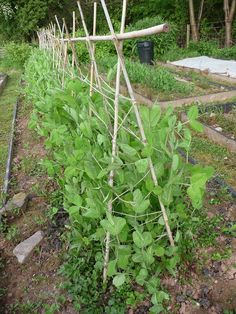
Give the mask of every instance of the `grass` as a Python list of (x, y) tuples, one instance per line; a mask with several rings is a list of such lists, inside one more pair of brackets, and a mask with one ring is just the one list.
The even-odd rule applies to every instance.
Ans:
[[(6, 164), (8, 153), (8, 146), (10, 138), (12, 121), (13, 115), (13, 111), (19, 91), (19, 82), (21, 74), (21, 70), (17, 69), (12, 69), (6, 68), (0, 64), (0, 72), (8, 74), (9, 78), (6, 86), (3, 92), (0, 96), (0, 187), (2, 187), (3, 182), (5, 174)], [(1, 194), (0, 199), (1, 201)]]
[(224, 148), (218, 145), (213, 143), (204, 137), (202, 136), (194, 136), (193, 138), (190, 155), (197, 160), (203, 164), (208, 165), (212, 165), (215, 170), (215, 174), (219, 176), (235, 189), (236, 189), (236, 184), (235, 180), (236, 174), (236, 153), (229, 153), (226, 148)]

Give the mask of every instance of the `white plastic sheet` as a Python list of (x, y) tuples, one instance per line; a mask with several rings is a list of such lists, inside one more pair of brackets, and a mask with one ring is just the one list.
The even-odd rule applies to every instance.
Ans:
[(204, 56), (199, 57), (189, 58), (188, 58), (170, 63), (176, 66), (188, 67), (189, 68), (198, 69), (202, 71), (207, 71), (211, 73), (227, 76), (234, 78), (236, 78), (236, 61), (216, 59)]

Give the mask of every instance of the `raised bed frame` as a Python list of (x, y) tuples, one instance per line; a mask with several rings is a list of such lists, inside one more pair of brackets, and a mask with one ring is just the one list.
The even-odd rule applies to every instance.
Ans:
[(4, 74), (0, 74), (0, 95), (1, 95), (6, 85), (8, 79), (8, 75)]

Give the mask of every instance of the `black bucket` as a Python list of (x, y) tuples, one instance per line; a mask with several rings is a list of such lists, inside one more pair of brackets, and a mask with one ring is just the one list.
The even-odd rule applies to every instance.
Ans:
[(141, 63), (150, 64), (148, 65), (153, 65), (154, 61), (154, 45), (153, 41), (139, 41), (138, 43), (137, 41), (137, 46), (139, 58)]

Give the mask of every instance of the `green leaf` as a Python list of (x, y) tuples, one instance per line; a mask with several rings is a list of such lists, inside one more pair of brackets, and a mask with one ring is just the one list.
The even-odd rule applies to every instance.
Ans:
[(160, 186), (156, 186), (153, 190), (153, 193), (158, 196), (160, 196), (162, 193), (162, 188)]
[(156, 256), (160, 257), (164, 256), (165, 252), (165, 249), (163, 247), (159, 246), (156, 248), (155, 248), (154, 252)]
[(173, 155), (172, 164), (172, 170), (175, 171), (178, 169), (179, 161), (179, 156), (176, 154)]
[(155, 305), (150, 308), (150, 314), (155, 314), (164, 313), (164, 309), (162, 305), (158, 304)]
[(146, 277), (147, 279), (148, 273), (147, 269), (143, 268), (139, 271), (139, 273), (136, 277), (136, 279), (135, 277), (137, 283), (141, 285), (143, 285), (145, 282)]
[(77, 125), (79, 122), (79, 118), (77, 113), (76, 110), (68, 106), (64, 106), (65, 111), (67, 111), (72, 118), (76, 123)]
[(151, 302), (155, 305), (162, 303), (165, 300), (169, 300), (169, 295), (163, 291), (159, 291), (157, 292), (152, 295)]
[(92, 218), (96, 219), (101, 218), (101, 213), (99, 209), (97, 208), (89, 208), (84, 214), (83, 212), (83, 216), (88, 218)]
[(106, 137), (104, 135), (100, 134), (98, 134), (97, 137), (98, 144), (100, 145), (106, 142)]
[(142, 252), (138, 252), (132, 255), (132, 260), (136, 263), (141, 263), (145, 262), (144, 256), (143, 256)]
[(125, 245), (122, 245), (118, 247), (118, 261), (117, 263), (118, 267), (124, 269), (124, 270), (127, 269), (128, 263), (129, 263), (129, 259), (131, 255), (131, 248), (129, 246)]
[(193, 120), (191, 122), (190, 120), (190, 125), (193, 130), (199, 132), (203, 132), (203, 126), (200, 122)]
[(133, 240), (136, 246), (140, 248), (143, 248), (147, 246), (152, 243), (153, 239), (151, 234), (150, 232), (146, 232), (142, 233), (137, 231), (134, 231), (133, 234)]
[(121, 273), (117, 275), (113, 278), (113, 284), (117, 287), (119, 287), (124, 284), (125, 280), (125, 274)]
[(78, 195), (74, 195), (72, 199), (71, 200), (71, 201), (73, 204), (78, 206), (79, 208), (82, 204), (82, 198)]
[(187, 114), (188, 117), (190, 121), (192, 120), (196, 120), (198, 117), (198, 107), (196, 106), (192, 106), (189, 110)]
[(145, 157), (151, 157), (153, 153), (153, 147), (151, 145), (147, 144), (143, 149), (142, 152), (142, 156)]
[(143, 196), (140, 190), (138, 189), (136, 189), (133, 194), (134, 202), (133, 208), (136, 213), (141, 213), (145, 211), (150, 205), (150, 201), (148, 200), (144, 200)]
[(139, 173), (145, 173), (147, 171), (148, 165), (148, 159), (141, 159), (135, 162), (135, 166), (136, 166)]
[(152, 276), (154, 277), (151, 277), (148, 281), (146, 285), (149, 293), (152, 294), (156, 293), (157, 289), (160, 285), (160, 279), (156, 276)]
[(146, 128), (147, 127), (155, 127), (158, 123), (160, 119), (161, 115), (161, 110), (160, 106), (154, 106), (151, 108), (145, 107), (147, 106), (144, 106), (140, 107), (140, 112), (142, 120)]
[(152, 265), (150, 264), (154, 263), (155, 260), (153, 256), (153, 247), (151, 246), (149, 246), (147, 250), (146, 249), (146, 253), (145, 250), (143, 253), (145, 257), (145, 263), (148, 265)]
[(109, 170), (105, 168), (106, 169), (102, 169), (99, 174), (98, 173), (97, 179), (101, 179), (102, 178), (108, 174)]
[(129, 156), (135, 156), (137, 152), (136, 151), (135, 149), (127, 144), (121, 144), (118, 146), (120, 146), (123, 152)]
[(117, 273), (116, 268), (117, 260), (112, 260), (114, 261), (110, 261), (108, 264), (108, 266), (107, 275), (111, 277), (112, 276)]
[(87, 121), (85, 121), (80, 124), (80, 129), (84, 136), (90, 139), (93, 137), (93, 133), (89, 122)]
[(101, 220), (101, 224), (104, 229), (109, 232), (113, 235), (115, 236), (119, 234), (122, 230), (126, 224), (126, 220), (124, 218), (112, 216), (111, 218)]

